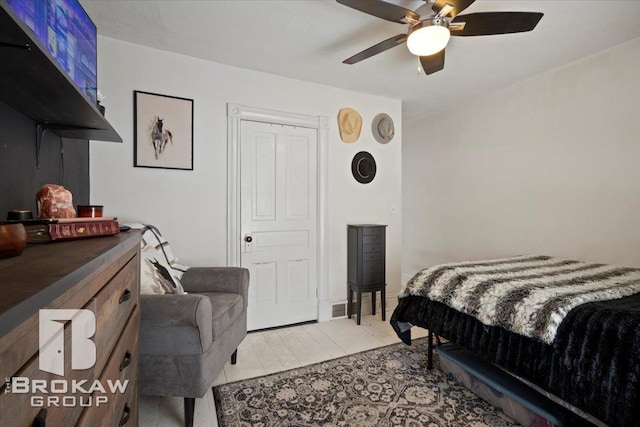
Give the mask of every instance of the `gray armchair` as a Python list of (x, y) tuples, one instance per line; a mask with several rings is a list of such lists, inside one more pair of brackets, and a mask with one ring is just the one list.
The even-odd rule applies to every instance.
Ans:
[(184, 397), (186, 427), (192, 427), (195, 399), (203, 396), (227, 361), (236, 362), (237, 348), (247, 334), (247, 307), (249, 272), (245, 268), (223, 267), (195, 267), (186, 271), (181, 280), (187, 295), (141, 295), (140, 365), (139, 392), (144, 395)]

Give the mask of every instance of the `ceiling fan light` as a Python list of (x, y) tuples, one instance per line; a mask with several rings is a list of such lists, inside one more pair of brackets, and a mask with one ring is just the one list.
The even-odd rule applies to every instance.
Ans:
[(419, 56), (429, 56), (439, 52), (445, 48), (450, 38), (450, 32), (447, 21), (442, 19), (435, 19), (430, 22), (426, 21), (414, 26), (407, 39), (407, 47), (412, 54)]

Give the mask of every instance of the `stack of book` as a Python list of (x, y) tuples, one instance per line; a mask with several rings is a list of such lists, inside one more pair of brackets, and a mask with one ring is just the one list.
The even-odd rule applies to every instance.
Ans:
[(51, 219), (22, 221), (27, 233), (27, 242), (32, 243), (40, 243), (56, 241), (115, 235), (119, 233), (119, 226), (118, 222), (115, 218), (105, 217), (99, 217), (97, 218), (85, 218)]

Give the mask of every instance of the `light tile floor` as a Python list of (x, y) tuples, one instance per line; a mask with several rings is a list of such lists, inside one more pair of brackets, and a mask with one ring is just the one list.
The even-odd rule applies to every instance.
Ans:
[[(382, 321), (380, 315), (363, 315), (360, 326), (356, 325), (355, 317), (302, 325), (251, 333), (247, 336), (238, 349), (237, 365), (227, 364), (213, 384), (216, 385), (268, 374), (339, 357), (395, 343), (400, 342), (389, 323), (392, 310), (386, 312), (386, 321)], [(183, 410), (183, 399), (176, 397), (160, 397), (140, 396), (139, 408), (139, 425), (143, 427), (176, 427), (184, 425)], [(218, 427), (212, 393), (210, 389), (203, 398), (196, 400), (194, 423), (195, 427)], [(412, 331), (413, 337), (426, 336), (426, 330), (415, 327)]]

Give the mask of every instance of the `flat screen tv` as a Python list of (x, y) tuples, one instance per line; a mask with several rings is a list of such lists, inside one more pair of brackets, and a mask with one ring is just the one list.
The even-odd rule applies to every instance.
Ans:
[(77, 0), (5, 0), (25, 25), (30, 28), (36, 37), (71, 78), (79, 90), (95, 105), (97, 98), (97, 28)]

